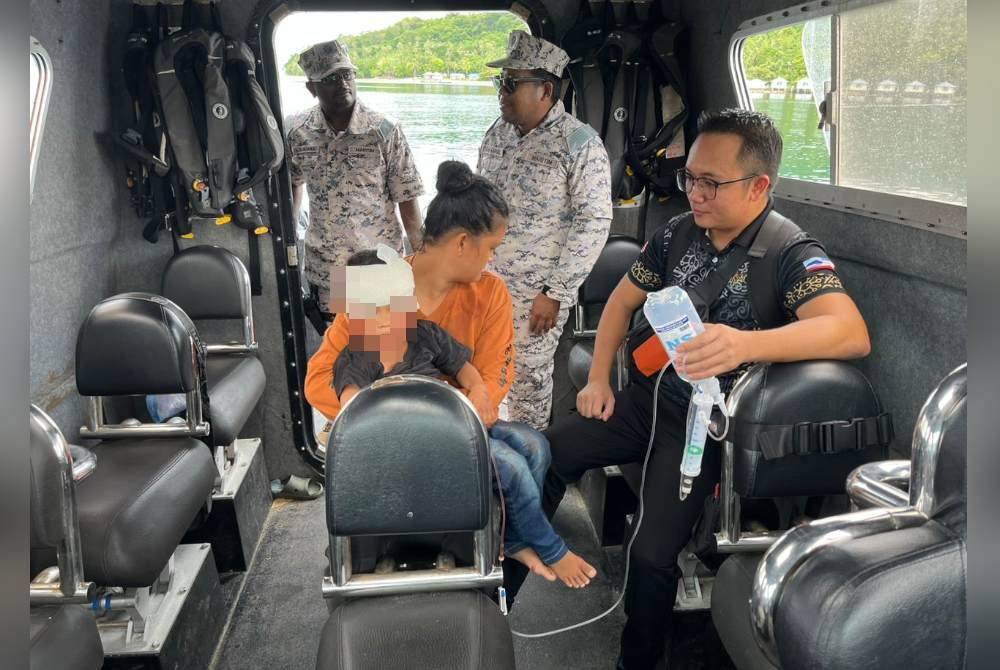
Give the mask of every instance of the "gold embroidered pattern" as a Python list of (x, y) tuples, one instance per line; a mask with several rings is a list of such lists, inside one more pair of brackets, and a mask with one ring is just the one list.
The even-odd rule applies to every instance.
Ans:
[(785, 307), (791, 310), (805, 299), (819, 292), (831, 289), (838, 289), (843, 290), (843, 286), (840, 279), (837, 275), (826, 273), (820, 274), (812, 274), (799, 281), (785, 296)]
[(650, 288), (657, 291), (662, 285), (662, 278), (657, 274), (643, 265), (641, 261), (637, 259), (632, 265), (629, 271), (633, 278), (637, 280), (644, 288)]
[(727, 283), (728, 286), (740, 293), (744, 293), (747, 283), (747, 279), (748, 263), (744, 263), (732, 276)]

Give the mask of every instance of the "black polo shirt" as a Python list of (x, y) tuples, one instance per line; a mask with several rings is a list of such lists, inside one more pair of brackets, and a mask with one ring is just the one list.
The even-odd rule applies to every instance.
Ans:
[[(688, 213), (675, 217), (654, 233), (626, 274), (634, 285), (648, 293), (672, 285), (688, 288), (699, 285), (738, 247), (750, 247), (772, 206), (770, 201), (763, 212), (731, 243), (721, 251), (716, 251), (706, 231), (696, 236), (668, 277), (666, 267), (671, 239), (678, 224), (692, 215)], [(778, 279), (775, 300), (781, 302), (789, 321), (795, 321), (795, 311), (811, 299), (824, 294), (845, 291), (834, 265), (821, 244), (803, 231), (796, 235), (782, 248), (778, 266)], [(736, 270), (715, 301), (710, 305), (707, 322), (722, 324), (741, 330), (760, 330), (753, 312), (749, 291), (750, 259), (746, 259)], [(683, 405), (689, 401), (691, 386), (679, 378), (671, 367), (664, 375), (660, 388), (661, 396)], [(723, 375), (719, 378), (723, 391), (728, 394), (738, 375), (752, 364), (747, 362), (739, 368)], [(635, 383), (651, 388), (656, 376), (647, 379), (632, 366), (632, 377)]]

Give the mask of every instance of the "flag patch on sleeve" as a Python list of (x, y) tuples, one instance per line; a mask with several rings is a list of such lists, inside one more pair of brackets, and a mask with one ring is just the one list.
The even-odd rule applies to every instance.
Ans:
[(803, 264), (807, 272), (813, 272), (821, 270), (828, 270), (832, 271), (835, 270), (835, 265), (829, 258), (823, 257), (813, 257), (803, 262)]

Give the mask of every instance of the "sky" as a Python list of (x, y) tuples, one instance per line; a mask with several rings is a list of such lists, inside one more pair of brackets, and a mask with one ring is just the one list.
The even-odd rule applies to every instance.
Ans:
[(365, 32), (383, 29), (411, 16), (427, 19), (438, 18), (454, 13), (465, 14), (479, 12), (453, 12), (437, 11), (415, 12), (295, 12), (282, 20), (277, 27), (275, 37), (275, 49), (278, 63), (285, 63), (290, 55), (301, 51), (313, 44), (337, 38), (342, 35), (354, 35)]

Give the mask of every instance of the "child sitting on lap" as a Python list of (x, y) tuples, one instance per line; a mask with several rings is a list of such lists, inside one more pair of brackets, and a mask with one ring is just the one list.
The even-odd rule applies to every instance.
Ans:
[(570, 550), (555, 532), (541, 508), (541, 491), (550, 460), (549, 444), (541, 433), (524, 424), (497, 421), (497, 410), (491, 403), (482, 376), (470, 362), (472, 352), (431, 320), (418, 319), (412, 271), (408, 263), (387, 246), (379, 245), (377, 251), (362, 251), (351, 257), (342, 272), (335, 273), (334, 293), (344, 296), (350, 340), (333, 365), (333, 386), (343, 407), (362, 389), (389, 374), (414, 374), (452, 377), (463, 388), (485, 424), (490, 427), (490, 451), (497, 468), (500, 488), (506, 509), (505, 552), (548, 580), (561, 579), (567, 586), (584, 587), (597, 571)]

